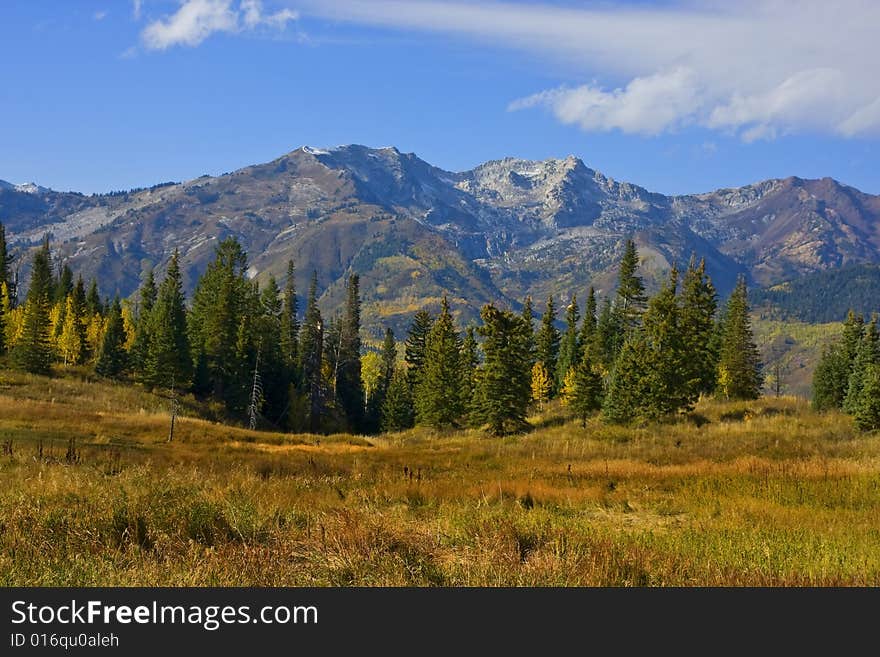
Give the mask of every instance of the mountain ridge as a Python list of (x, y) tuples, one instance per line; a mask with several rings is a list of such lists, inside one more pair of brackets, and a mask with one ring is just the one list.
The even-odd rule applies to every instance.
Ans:
[(374, 148), (353, 144), (327, 149), (303, 146), (265, 163), (246, 166), (229, 173), (111, 194), (86, 196), (34, 187), (26, 191), (10, 184), (0, 185), (0, 216), (12, 244), (25, 249), (49, 233), (60, 255), (87, 276), (97, 276), (105, 294), (131, 295), (150, 266), (161, 271), (174, 248), (180, 249), (188, 290), (214, 254), (212, 245), (232, 234), (248, 251), (254, 277), (282, 276), (288, 258), (294, 258), (303, 281), (312, 269), (317, 270), (324, 311), (335, 311), (347, 273), (361, 273), (367, 323), (383, 321), (398, 326), (421, 304), (435, 305), (447, 294), (461, 315), (472, 318), (482, 303), (492, 301), (514, 306), (530, 293), (539, 305), (548, 294), (583, 296), (591, 283), (604, 294), (612, 289), (616, 264), (624, 239), (634, 237), (644, 258), (642, 273), (653, 287), (673, 264), (683, 265), (692, 253), (706, 258), (710, 273), (723, 294), (742, 273), (754, 284), (767, 285), (814, 272), (854, 264), (880, 262), (880, 199), (826, 177), (814, 180), (789, 177), (691, 195), (666, 196), (604, 175), (573, 155), (537, 161), (510, 157), (487, 161), (464, 172), (447, 171), (394, 147)]

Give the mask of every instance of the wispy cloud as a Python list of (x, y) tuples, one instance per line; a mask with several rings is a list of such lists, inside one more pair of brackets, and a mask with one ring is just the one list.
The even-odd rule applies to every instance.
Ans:
[(260, 0), (242, 0), (237, 4), (230, 0), (182, 0), (179, 9), (173, 14), (163, 17), (148, 24), (141, 33), (141, 40), (146, 48), (154, 50), (163, 50), (177, 45), (196, 46), (216, 32), (238, 33), (262, 27), (277, 29), (283, 29), (289, 21), (297, 20), (298, 13), (289, 9), (283, 9), (274, 13), (265, 13)]
[(782, 134), (809, 131), (852, 137), (880, 134), (880, 77), (875, 73), (880, 50), (877, 28), (880, 23), (880, 3), (873, 0), (743, 0), (735, 2), (681, 0), (675, 4), (652, 8), (607, 4), (591, 10), (540, 4), (424, 0), (298, 0), (304, 13), (331, 19), (392, 28), (448, 33), (563, 60), (581, 72), (583, 82), (537, 91), (511, 103), (509, 109), (545, 108), (561, 121), (591, 131), (618, 130), (629, 133), (653, 135), (694, 124), (739, 136), (744, 140), (771, 139)]
[(94, 20), (99, 21), (103, 20), (107, 15), (108, 12), (103, 10), (99, 10), (101, 11), (96, 11), (93, 15)]
[(132, 0), (132, 15), (134, 20), (140, 20), (141, 16), (142, 8), (142, 0)]

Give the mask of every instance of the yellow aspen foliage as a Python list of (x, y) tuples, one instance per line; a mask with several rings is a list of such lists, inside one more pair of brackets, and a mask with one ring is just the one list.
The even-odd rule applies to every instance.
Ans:
[(10, 310), (4, 314), (6, 335), (6, 343), (8, 349), (19, 341), (23, 333), (24, 325), (24, 305), (20, 305), (15, 308)]
[(121, 314), (123, 323), (123, 327), (125, 335), (123, 346), (126, 351), (130, 351), (134, 343), (136, 335), (136, 328), (134, 323), (130, 300), (127, 299), (122, 301), (122, 310)]
[(541, 406), (549, 400), (552, 389), (552, 380), (542, 361), (537, 361), (532, 368), (531, 377), (531, 392), (532, 400)]
[(568, 406), (577, 394), (577, 385), (575, 367), (570, 367), (563, 380), (563, 383), (561, 391), (561, 401), (564, 406)]
[(93, 360), (97, 358), (104, 335), (106, 324), (105, 320), (99, 313), (95, 313), (89, 318), (87, 318), (86, 333), (86, 340), (89, 352), (92, 356)]
[(50, 309), (49, 316), (49, 323), (51, 328), (50, 333), (53, 343), (53, 348), (58, 349), (58, 338), (62, 330), (63, 317), (62, 313), (63, 305), (63, 301), (54, 304)]
[(374, 395), (380, 383), (383, 369), (382, 357), (376, 352), (370, 351), (361, 356), (361, 377), (365, 395), (367, 402)]
[(64, 318), (60, 333), (57, 339), (57, 348), (62, 361), (64, 365), (77, 364), (82, 360), (82, 345), (77, 325), (77, 320), (72, 297), (68, 296), (66, 300)]

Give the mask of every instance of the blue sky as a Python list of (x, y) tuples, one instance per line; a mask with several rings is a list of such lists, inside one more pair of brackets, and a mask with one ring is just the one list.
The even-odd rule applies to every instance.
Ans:
[(867, 0), (790, 0), (614, 2), (517, 2), (354, 0), (10, 0), (0, 5), (0, 58), (5, 63), (0, 98), (0, 179), (96, 193), (216, 174), (274, 158), (301, 145), (326, 146), (355, 142), (373, 146), (394, 145), (449, 170), (462, 170), (507, 155), (539, 159), (574, 154), (605, 174), (665, 193), (698, 192), (782, 176), (833, 177), (870, 193), (880, 193), (880, 77), (876, 73), (880, 3)]

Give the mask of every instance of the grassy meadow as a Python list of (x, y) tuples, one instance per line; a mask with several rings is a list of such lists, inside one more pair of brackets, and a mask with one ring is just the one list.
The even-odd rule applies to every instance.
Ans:
[(473, 430), (439, 435), (422, 429), (380, 437), (290, 435), (254, 432), (217, 423), (216, 412), (185, 399), (173, 442), (168, 443), (168, 401), (133, 386), (98, 383), (77, 372), (53, 379), (0, 371), (0, 586), (29, 585), (503, 586), (880, 585), (880, 435), (857, 433), (844, 414), (814, 414), (803, 400), (770, 397), (753, 403), (702, 402), (687, 419), (635, 428), (609, 427), (593, 421), (585, 429), (554, 406), (532, 417), (532, 433), (495, 440)]

